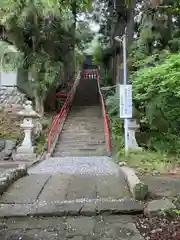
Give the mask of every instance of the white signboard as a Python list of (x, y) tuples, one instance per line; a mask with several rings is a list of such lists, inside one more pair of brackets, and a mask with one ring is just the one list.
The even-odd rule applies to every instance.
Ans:
[(119, 93), (120, 99), (120, 118), (132, 118), (132, 85), (128, 84), (126, 85), (120, 85), (120, 91), (119, 89), (120, 95)]

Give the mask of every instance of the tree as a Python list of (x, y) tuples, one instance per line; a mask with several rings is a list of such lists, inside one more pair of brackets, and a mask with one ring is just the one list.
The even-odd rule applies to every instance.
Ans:
[[(149, 149), (166, 153), (174, 153), (179, 155), (179, 124), (180, 120), (178, 108), (180, 103), (179, 79), (179, 62), (180, 40), (180, 2), (175, 0), (137, 0), (134, 6), (131, 5), (133, 1), (126, 1), (127, 5), (119, 5), (117, 9), (117, 0), (115, 8), (115, 19), (111, 17), (112, 10), (107, 4), (108, 13), (102, 23), (101, 33), (103, 33), (104, 39), (109, 41), (109, 46), (107, 50), (96, 52), (101, 56), (95, 57), (102, 62), (109, 62), (113, 61), (113, 68), (118, 65), (117, 55), (119, 55), (121, 60), (121, 49), (119, 49), (113, 44), (113, 39), (115, 34), (121, 37), (124, 33), (125, 26), (131, 28), (131, 34), (127, 35), (132, 37), (130, 43), (128, 43), (128, 61), (129, 77), (133, 86), (133, 98), (134, 105), (138, 111), (138, 117), (140, 122), (141, 130), (139, 141), (142, 136), (143, 142)], [(114, 95), (109, 101), (110, 113), (115, 112), (117, 115), (118, 104), (114, 100), (118, 98)], [(135, 15), (133, 26), (130, 27), (130, 16)], [(113, 70), (114, 75), (113, 79), (119, 79), (118, 71)], [(118, 137), (119, 132), (112, 129), (113, 133)], [(108, 66), (104, 64), (103, 67), (108, 70)], [(110, 0), (111, 8), (115, 7)], [(120, 23), (120, 15), (123, 20)], [(117, 126), (120, 128), (119, 121)], [(119, 19), (119, 28), (118, 25), (118, 17)], [(114, 29), (118, 30), (116, 33)]]
[[(130, 47), (132, 43), (134, 34), (134, 17), (136, 4), (136, 0), (129, 1), (125, 1), (119, 0), (115, 1), (109, 0), (111, 1), (104, 0), (103, 3), (95, 3), (102, 6), (97, 8), (99, 8), (102, 14), (96, 14), (96, 16), (100, 16), (98, 20), (99, 20), (101, 28), (100, 27), (100, 32), (103, 36), (103, 43), (106, 43), (107, 51), (103, 51), (104, 55), (102, 59), (106, 59), (106, 65), (108, 66), (108, 69), (111, 69), (111, 75), (114, 82), (119, 83), (119, 78), (122, 84), (123, 78), (123, 73), (121, 68), (120, 70), (120, 63), (122, 63), (122, 48), (120, 48), (120, 44), (114, 40), (115, 36), (121, 36), (125, 33), (125, 28), (127, 28), (128, 38), (128, 47)], [(107, 62), (108, 58), (108, 64)]]
[[(1, 38), (5, 41), (15, 46), (23, 55), (22, 67), (28, 70), (30, 78), (30, 83), (33, 88), (36, 110), (42, 114), (44, 113), (43, 103), (50, 88), (59, 84), (59, 78), (63, 82), (70, 80), (67, 76), (69, 65), (72, 61), (71, 74), (71, 80), (74, 76), (73, 72), (75, 61), (74, 62), (76, 39), (76, 17), (79, 11), (85, 10), (89, 7), (90, 1), (81, 0), (77, 1), (70, 0), (65, 1), (43, 0), (35, 1), (37, 0), (18, 0), (16, 1), (10, 0), (8, 1), (1, 1), (0, 8)], [(81, 36), (84, 34), (78, 34), (78, 43), (82, 41)]]

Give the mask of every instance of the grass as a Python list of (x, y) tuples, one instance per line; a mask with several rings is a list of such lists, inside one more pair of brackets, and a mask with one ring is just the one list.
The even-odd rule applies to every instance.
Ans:
[(175, 156), (170, 156), (166, 154), (159, 152), (154, 152), (146, 150), (138, 151), (134, 151), (130, 150), (126, 156), (125, 151), (124, 153), (123, 139), (121, 139), (120, 143), (118, 144), (119, 141), (115, 140), (112, 140), (112, 146), (114, 158), (117, 163), (121, 165), (123, 161), (124, 162), (129, 166), (135, 168), (139, 174), (152, 174), (152, 175), (171, 172), (171, 171), (175, 169), (179, 163), (180, 159), (179, 159)]

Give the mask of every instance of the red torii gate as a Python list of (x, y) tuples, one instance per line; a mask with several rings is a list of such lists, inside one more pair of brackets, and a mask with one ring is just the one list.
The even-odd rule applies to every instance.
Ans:
[(91, 79), (97, 79), (99, 75), (98, 71), (96, 70), (89, 71), (85, 70), (84, 71), (83, 75), (85, 75), (82, 77), (86, 80)]

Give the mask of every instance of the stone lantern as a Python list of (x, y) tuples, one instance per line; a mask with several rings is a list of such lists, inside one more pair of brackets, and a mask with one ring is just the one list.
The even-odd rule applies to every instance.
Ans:
[(128, 145), (130, 149), (138, 150), (142, 150), (142, 148), (138, 146), (138, 144), (136, 140), (135, 134), (136, 132), (139, 128), (139, 123), (138, 125), (135, 119), (128, 119)]
[(34, 127), (33, 120), (40, 117), (33, 109), (32, 106), (32, 102), (27, 100), (24, 106), (24, 109), (17, 113), (20, 116), (24, 118), (23, 122), (20, 126), (24, 131), (24, 139), (22, 143), (17, 149), (16, 153), (14, 156), (14, 160), (31, 161), (35, 160), (36, 156), (35, 152), (34, 151), (34, 147), (32, 143), (32, 131)]

